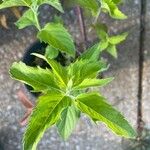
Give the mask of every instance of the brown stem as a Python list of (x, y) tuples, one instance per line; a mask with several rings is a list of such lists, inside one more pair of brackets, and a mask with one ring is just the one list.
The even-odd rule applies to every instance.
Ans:
[(34, 105), (34, 103), (33, 105), (31, 101), (30, 101), (22, 90), (19, 90), (17, 94), (20, 101), (26, 109), (26, 112), (23, 118), (21, 119), (20, 124), (22, 126), (26, 125), (28, 118), (32, 112)]
[(78, 19), (79, 26), (82, 40), (82, 48), (85, 49), (86, 49), (87, 37), (85, 24), (84, 20), (83, 11), (82, 10), (78, 5), (75, 9)]

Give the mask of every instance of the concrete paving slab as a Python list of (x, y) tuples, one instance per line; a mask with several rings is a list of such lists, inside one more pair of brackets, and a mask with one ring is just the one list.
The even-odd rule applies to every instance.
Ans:
[(146, 33), (145, 38), (144, 53), (145, 51), (144, 58), (145, 56), (144, 60), (144, 64), (143, 77), (143, 95), (142, 99), (143, 103), (143, 120), (146, 124), (146, 127), (147, 125), (150, 129), (150, 41), (149, 43), (150, 39), (150, 10), (149, 12), (150, 8), (150, 1), (147, 0), (146, 3), (147, 1), (146, 10), (147, 8), (146, 13)]
[[(11, 63), (19, 59), (21, 59), (25, 49), (30, 44), (36, 39), (34, 30), (29, 28), (21, 31), (18, 31), (13, 25), (13, 20), (9, 19), (11, 30), (0, 29), (0, 94), (0, 146), (2, 146), (4, 150), (21, 150), (21, 140), (24, 129), (19, 126), (18, 121), (23, 115), (25, 110), (21, 105), (16, 94), (17, 90), (23, 85), (11, 79), (10, 78), (8, 72)], [(129, 19), (125, 21), (122, 25), (120, 21), (115, 23), (111, 22), (112, 26), (113, 33), (124, 31), (130, 29), (130, 34), (127, 41), (119, 47), (119, 59), (115, 60), (109, 57), (111, 64), (110, 70), (103, 75), (106, 76), (114, 76), (117, 78), (110, 85), (100, 90), (107, 97), (109, 101), (123, 113), (133, 125), (136, 125), (136, 118), (138, 79), (138, 61), (139, 39), (139, 21), (138, 21), (140, 6), (140, 0), (127, 0), (123, 8), (125, 13), (128, 13)], [(47, 149), (56, 150), (122, 150), (121, 142), (121, 138), (116, 136), (112, 133), (107, 130), (103, 125), (96, 126), (89, 121), (84, 115), (78, 125), (75, 131), (71, 137), (67, 142), (63, 142), (59, 137), (56, 131), (55, 127), (51, 129), (47, 132), (42, 140), (39, 145), (38, 149), (41, 150), (49, 150)], [(116, 32), (113, 27), (119, 27)], [(46, 7), (46, 12), (48, 12)], [(69, 28), (73, 30), (70, 26)], [(32, 98), (29, 94), (28, 96)]]

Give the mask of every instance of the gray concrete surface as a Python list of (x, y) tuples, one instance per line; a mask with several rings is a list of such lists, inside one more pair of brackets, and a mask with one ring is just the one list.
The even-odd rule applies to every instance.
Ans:
[[(126, 0), (123, 8), (124, 12), (130, 17), (124, 21), (109, 21), (109, 25), (111, 26), (111, 32), (114, 33), (127, 31), (131, 31), (126, 42), (122, 44), (118, 47), (119, 51), (119, 57), (116, 61), (109, 56), (104, 56), (109, 60), (111, 65), (110, 69), (103, 76), (115, 76), (115, 80), (111, 84), (104, 88), (99, 90), (108, 98), (109, 102), (119, 109), (128, 119), (134, 127), (136, 127), (137, 111), (138, 80), (138, 76), (139, 46), (139, 36), (140, 28), (139, 24), (140, 8), (140, 0)], [(10, 66), (12, 62), (17, 61), (22, 58), (25, 49), (32, 43), (36, 40), (36, 35), (34, 29), (30, 28), (22, 30), (17, 30), (13, 23), (15, 19), (11, 14), (8, 18), (10, 29), (6, 30), (0, 27), (0, 94), (0, 150), (3, 148), (5, 150), (22, 150), (21, 145), (21, 141), (23, 133), (25, 128), (20, 127), (18, 122), (24, 114), (25, 109), (21, 105), (16, 94), (19, 88), (22, 87), (26, 91), (22, 84), (11, 79), (10, 78), (8, 72)], [(44, 136), (38, 147), (39, 150), (109, 150), (122, 150), (121, 139), (108, 130), (105, 126), (101, 124), (96, 126), (92, 123), (83, 115), (76, 129), (68, 141), (64, 142), (60, 139), (56, 131), (55, 127), (49, 129)], [(150, 15), (148, 11), (150, 8), (150, 2), (148, 2), (147, 9), (147, 34), (145, 40), (145, 48), (146, 50), (144, 67), (143, 96), (144, 105), (143, 109), (144, 115), (144, 120), (147, 125), (149, 125), (150, 121), (149, 115), (150, 113), (149, 96), (150, 82), (150, 63), (149, 56), (150, 58), (149, 44), (150, 26), (149, 21), (150, 21), (149, 17)], [(78, 29), (76, 25), (77, 21), (73, 21), (74, 26), (69, 26), (70, 31), (74, 33), (77, 36), (74, 36), (77, 41), (79, 41)], [(46, 8), (42, 11), (43, 15), (48, 12), (46, 16), (50, 15), (49, 7), (44, 7)], [(74, 20), (70, 20), (67, 15), (67, 24), (69, 24)], [(29, 98), (32, 99), (31, 95), (27, 92), (26, 92)], [(43, 18), (44, 21), (51, 18)], [(6, 11), (7, 14), (10, 14), (9, 11)], [(91, 41), (94, 39), (90, 39)]]
[(144, 120), (148, 127), (150, 128), (150, 110), (149, 106), (150, 100), (150, 91), (149, 93), (150, 89), (150, 66), (149, 68), (150, 64), (150, 41), (149, 43), (150, 39), (150, 10), (149, 12), (150, 8), (150, 2), (147, 2), (146, 24), (146, 32), (145, 41), (145, 45), (144, 50), (145, 48), (145, 53), (144, 58), (145, 56), (144, 68), (143, 89), (143, 106)]

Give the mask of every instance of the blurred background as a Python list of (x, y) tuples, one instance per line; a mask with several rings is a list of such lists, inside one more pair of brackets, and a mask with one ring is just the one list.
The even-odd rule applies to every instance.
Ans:
[[(137, 141), (126, 140), (118, 137), (110, 131), (102, 124), (96, 126), (87, 118), (83, 116), (69, 140), (65, 142), (59, 137), (55, 127), (48, 130), (37, 148), (40, 150), (131, 150), (150, 150), (150, 135), (149, 131), (150, 127), (150, 0), (125, 0), (121, 7), (121, 8), (126, 15), (128, 15), (128, 19), (122, 21), (118, 21), (111, 19), (106, 15), (102, 15), (101, 20), (109, 25), (110, 31), (113, 34), (129, 31), (128, 39), (118, 47), (119, 56), (117, 60), (107, 55), (103, 56), (110, 62), (110, 69), (102, 75), (107, 76), (114, 76), (115, 80), (110, 84), (104, 88), (99, 89), (105, 97), (107, 97), (110, 103), (120, 110), (134, 127), (134, 128), (143, 127), (143, 131), (141, 139)], [(21, 89), (27, 98), (34, 102), (36, 98), (28, 92), (24, 85), (11, 79), (8, 72), (10, 65), (15, 61), (21, 60), (27, 48), (31, 46), (37, 39), (35, 29), (31, 27), (22, 30), (18, 30), (14, 24), (17, 19), (24, 10), (24, 8), (15, 9), (0, 10), (0, 14), (0, 150), (22, 150), (21, 143), (22, 138), (25, 128), (20, 126), (19, 122), (26, 110), (21, 104), (19, 98), (18, 93)], [(73, 36), (78, 46), (81, 40), (80, 31), (78, 25), (78, 21), (74, 9), (70, 9), (68, 8), (66, 13), (62, 16), (70, 32)], [(40, 16), (43, 24), (49, 20), (51, 21), (53, 14), (57, 13), (53, 9), (46, 5), (41, 8), (41, 12)], [(88, 40), (88, 44), (95, 40), (95, 36), (87, 30)], [(90, 23), (88, 18), (85, 18), (85, 22), (87, 29)]]

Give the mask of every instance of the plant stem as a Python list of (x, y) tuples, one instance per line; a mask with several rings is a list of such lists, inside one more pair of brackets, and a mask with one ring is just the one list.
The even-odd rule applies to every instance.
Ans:
[(101, 7), (100, 7), (96, 16), (93, 24), (95, 25), (97, 23), (99, 16), (101, 12)]
[(39, 22), (38, 15), (37, 11), (34, 11), (34, 15), (36, 23), (36, 26), (39, 31), (41, 31), (41, 27)]
[(38, 18), (35, 14), (35, 17), (37, 25), (37, 28), (40, 32), (41, 30), (41, 29)]
[(36, 27), (40, 32), (41, 30), (41, 28), (38, 17), (38, 7), (34, 9), (33, 7), (32, 9), (32, 5), (30, 8), (34, 14), (34, 16), (36, 23)]
[(83, 45), (83, 49), (86, 49), (86, 45), (87, 39), (86, 29), (84, 19), (82, 10), (78, 5), (76, 8), (76, 13), (78, 18), (79, 26), (81, 34)]

